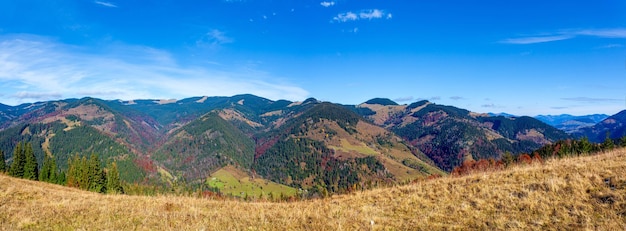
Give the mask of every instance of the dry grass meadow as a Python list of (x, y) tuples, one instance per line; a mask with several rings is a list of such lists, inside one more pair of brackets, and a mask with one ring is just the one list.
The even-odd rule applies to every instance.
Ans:
[(11, 230), (21, 229), (50, 230), (368, 230), (603, 230), (626, 230), (626, 148), (594, 156), (547, 161), (543, 164), (514, 167), (501, 172), (479, 173), (462, 177), (448, 177), (389, 188), (384, 188), (324, 199), (288, 203), (224, 201), (198, 198), (167, 196), (147, 196), (101, 195), (44, 183), (27, 181), (0, 175), (0, 229)]

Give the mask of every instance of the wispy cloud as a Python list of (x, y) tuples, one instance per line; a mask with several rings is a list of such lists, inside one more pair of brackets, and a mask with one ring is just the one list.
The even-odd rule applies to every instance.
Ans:
[(336, 4), (334, 1), (326, 2), (328, 1), (324, 1), (319, 4), (322, 5), (324, 7), (328, 7), (332, 6)]
[(608, 102), (623, 102), (624, 100), (625, 99), (620, 99), (604, 98), (600, 98), (582, 97), (572, 97), (570, 98), (560, 98), (563, 100), (572, 101), (589, 103)]
[(117, 8), (118, 6), (113, 3), (109, 2), (99, 1), (94, 1), (94, 3), (102, 6), (113, 8)]
[(23, 100), (27, 99), (32, 100), (30, 99), (37, 100), (43, 100), (51, 98), (61, 98), (63, 94), (56, 92), (52, 92), (44, 93), (34, 92), (20, 91), (10, 96), (13, 98)]
[(225, 96), (246, 93), (253, 94), (272, 99), (302, 100), (308, 96), (307, 91), (284, 80), (278, 79), (269, 73), (247, 66), (228, 68), (232, 71), (222, 71), (196, 66), (180, 66), (168, 52), (152, 48), (123, 45), (114, 45), (104, 48), (108, 52), (90, 51), (84, 47), (69, 46), (41, 37), (15, 37), (0, 36), (0, 83), (4, 96), (0, 96), (0, 102), (13, 105), (34, 100), (47, 100), (63, 98), (79, 98), (85, 96), (94, 96), (109, 99), (135, 99), (180, 98), (204, 95), (221, 95)]
[(488, 108), (504, 108), (504, 106), (498, 105), (491, 103), (489, 104), (485, 104), (481, 105), (481, 107)]
[(531, 37), (517, 38), (507, 39), (500, 41), (501, 43), (512, 44), (532, 44), (550, 42), (564, 40), (573, 38), (575, 36), (567, 35), (559, 35), (557, 36), (551, 36), (535, 37)]
[(599, 48), (603, 49), (618, 48), (624, 47), (624, 45), (620, 44), (609, 44), (607, 45), (606, 45), (598, 47)]
[(393, 101), (398, 102), (404, 102), (413, 101), (414, 99), (414, 97), (412, 96), (404, 96), (406, 97), (401, 97), (393, 99)]
[(500, 43), (511, 44), (532, 44), (550, 42), (571, 39), (582, 36), (587, 36), (603, 38), (626, 38), (626, 28), (614, 28), (612, 29), (597, 29), (575, 30), (561, 30), (561, 31), (545, 35), (537, 36), (531, 36), (515, 38), (510, 38), (499, 41)]
[(573, 34), (579, 35), (590, 36), (606, 38), (626, 38), (626, 28), (616, 28), (612, 29), (604, 29), (584, 30), (574, 31)]
[(460, 100), (464, 99), (464, 97), (458, 96), (453, 96), (449, 98), (452, 100)]
[(198, 40), (197, 39), (196, 44), (200, 47), (205, 47), (216, 48), (221, 45), (231, 43), (235, 41), (230, 37), (226, 36), (225, 32), (215, 29), (213, 29), (207, 33)]
[(355, 13), (351, 11), (338, 14), (337, 16), (333, 17), (332, 21), (335, 22), (345, 22), (361, 20), (361, 19), (368, 20), (385, 18), (386, 19), (390, 19), (392, 18), (392, 14), (379, 9), (365, 9), (367, 10), (362, 10), (359, 12)]

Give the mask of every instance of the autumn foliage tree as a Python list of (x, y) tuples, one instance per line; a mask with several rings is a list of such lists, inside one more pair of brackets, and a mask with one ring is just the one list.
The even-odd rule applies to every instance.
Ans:
[(450, 174), (457, 176), (466, 175), (472, 173), (479, 172), (494, 171), (504, 169), (505, 163), (501, 160), (496, 161), (496, 160), (492, 158), (490, 159), (481, 159), (477, 161), (472, 160), (464, 161), (461, 166), (456, 166)]

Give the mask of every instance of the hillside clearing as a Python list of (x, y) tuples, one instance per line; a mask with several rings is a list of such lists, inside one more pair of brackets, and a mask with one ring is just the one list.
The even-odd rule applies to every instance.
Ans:
[(441, 229), (472, 229), (527, 230), (581, 229), (626, 230), (626, 148), (615, 151), (594, 156), (547, 161), (544, 165), (519, 166), (500, 172), (475, 174), (459, 178), (449, 177), (390, 188), (383, 188), (325, 199), (288, 203), (221, 201), (187, 197), (161, 196), (157, 197), (96, 194), (50, 184), (22, 180), (0, 175), (0, 227), (7, 229), (104, 229), (121, 230), (136, 229), (143, 230), (168, 229), (199, 230), (289, 230), (298, 229), (315, 230), (420, 229), (424, 230)]
[(264, 179), (258, 178), (251, 179), (246, 173), (234, 167), (229, 165), (211, 174), (207, 180), (207, 185), (211, 187), (217, 188), (224, 194), (243, 197), (245, 196), (260, 197), (268, 197), (270, 193), (271, 193), (275, 199), (282, 195), (287, 196), (292, 196), (296, 194), (297, 189), (288, 186), (272, 182)]

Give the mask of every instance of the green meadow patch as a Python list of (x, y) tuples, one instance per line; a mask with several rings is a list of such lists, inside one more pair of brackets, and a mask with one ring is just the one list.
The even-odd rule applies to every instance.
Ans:
[(268, 197), (269, 194), (276, 198), (282, 195), (287, 196), (291, 196), (296, 194), (297, 190), (291, 187), (260, 178), (251, 178), (244, 172), (232, 166), (227, 166), (210, 175), (207, 180), (207, 185), (214, 188), (218, 188), (223, 193), (241, 197), (252, 196), (257, 198), (261, 197)]

